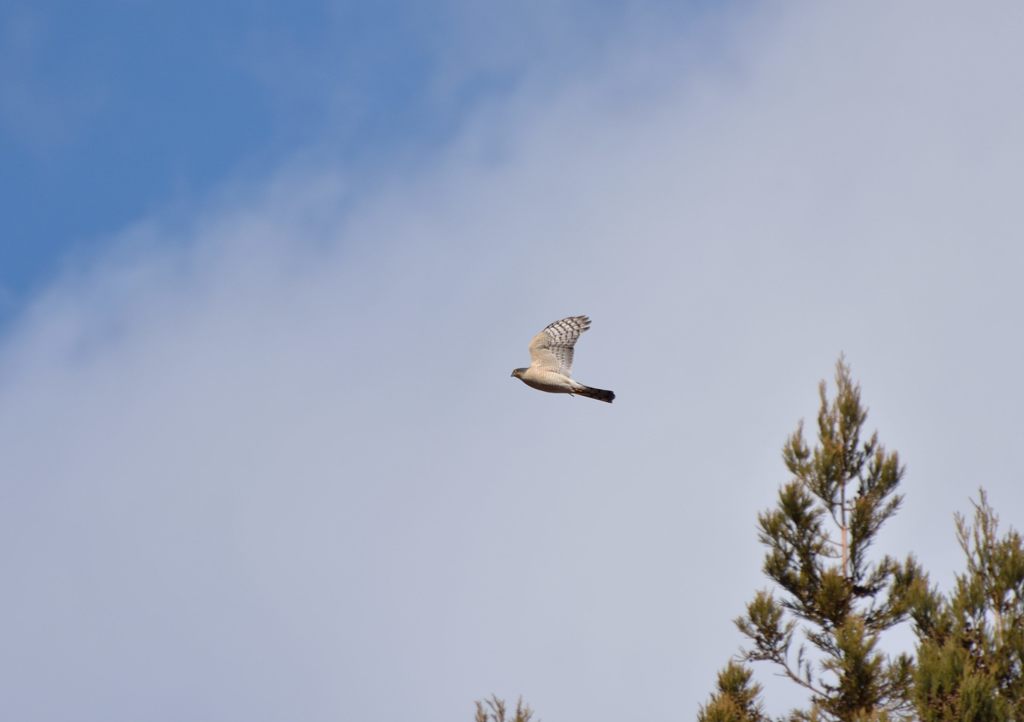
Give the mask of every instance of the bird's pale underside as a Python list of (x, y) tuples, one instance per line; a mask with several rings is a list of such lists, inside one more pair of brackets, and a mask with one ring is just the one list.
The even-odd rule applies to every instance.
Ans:
[(584, 315), (563, 318), (550, 324), (534, 337), (530, 344), (531, 366), (524, 368), (517, 368), (511, 374), (531, 387), (546, 392), (579, 395), (611, 403), (616, 396), (613, 392), (584, 385), (572, 379), (571, 374), (575, 344), (580, 335), (590, 327), (590, 319)]

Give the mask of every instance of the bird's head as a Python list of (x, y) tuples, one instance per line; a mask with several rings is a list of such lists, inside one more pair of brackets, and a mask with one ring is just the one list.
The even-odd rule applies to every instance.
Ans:
[(511, 376), (517, 378), (521, 379), (523, 375), (527, 370), (527, 368), (517, 368), (512, 371)]

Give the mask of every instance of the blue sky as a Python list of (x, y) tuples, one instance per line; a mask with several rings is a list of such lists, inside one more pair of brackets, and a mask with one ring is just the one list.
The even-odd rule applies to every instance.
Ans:
[[(262, 177), (302, 153), (331, 158), (339, 166), (367, 173), (399, 157), (409, 158), (445, 143), (484, 101), (509, 91), (530, 74), (544, 74), (548, 83), (585, 69), (629, 19), (666, 3), (530, 3), (515, 9), (458, 2), (425, 3), (271, 2), (168, 3), (125, 0), (96, 3), (6, 3), (2, 12), (3, 95), (0, 99), (0, 191), (6, 199), (5, 241), (0, 248), (0, 288), (5, 289), (5, 316), (26, 300), (27, 294), (52, 278), (66, 259), (91, 254), (122, 227), (146, 216), (188, 208), (234, 177)], [(667, 15), (682, 26), (699, 6), (693, 3)]]
[[(751, 3), (565, 2), (501, 8), (470, 2), (374, 4), (372, 14), (347, 4), (196, 3), (4, 4), (0, 57), (0, 181), (5, 199), (0, 284), (5, 290), (0, 350), (0, 718), (35, 721), (324, 720), (471, 720), (474, 698), (523, 695), (545, 720), (655, 719), (694, 714), (741, 640), (731, 622), (764, 581), (754, 522), (786, 479), (779, 448), (798, 422), (817, 412), (817, 384), (845, 352), (881, 440), (907, 463), (906, 502), (872, 549), (900, 557), (912, 551), (945, 589), (962, 563), (951, 518), (983, 484), (1006, 526), (1024, 526), (1018, 443), (1024, 432), (1019, 311), (1024, 305), (1021, 189), (1024, 12), (1018, 3)], [(527, 341), (551, 320), (585, 312), (594, 323), (577, 347), (574, 376), (618, 395), (613, 405), (534, 392), (508, 375), (527, 362)], [(802, 700), (765, 669), (757, 670), (776, 716)], [(881, 642), (894, 655), (913, 644), (903, 629)]]

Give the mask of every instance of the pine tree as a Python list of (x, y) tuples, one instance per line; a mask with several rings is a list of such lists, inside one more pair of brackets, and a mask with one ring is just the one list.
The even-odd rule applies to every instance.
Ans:
[[(911, 555), (901, 563), (888, 556), (873, 560), (867, 554), (882, 525), (896, 513), (903, 498), (896, 492), (905, 472), (896, 453), (886, 451), (875, 434), (861, 438), (867, 412), (843, 358), (836, 365), (834, 399), (821, 382), (816, 446), (807, 446), (801, 423), (783, 446), (783, 460), (793, 478), (780, 489), (775, 508), (758, 515), (759, 541), (767, 547), (763, 569), (776, 588), (757, 592), (736, 624), (751, 645), (719, 673), (715, 691), (698, 712), (698, 722), (769, 722), (763, 710), (762, 687), (753, 680), (752, 662), (767, 662), (808, 693), (808, 707), (789, 712), (787, 722), (885, 722), (910, 719), (926, 722), (1024, 722), (1024, 540), (1014, 529), (1000, 537), (997, 517), (982, 489), (970, 524), (962, 514), (955, 517), (956, 535), (968, 562), (948, 597), (933, 588)], [(918, 638), (916, 661), (905, 653), (890, 658), (878, 648), (882, 633), (910, 618)], [(476, 722), (531, 722), (533, 711), (520, 700), (513, 713), (496, 695), (476, 704)]]
[(751, 682), (752, 672), (749, 668), (731, 661), (718, 675), (716, 692), (712, 694), (708, 704), (702, 707), (698, 714), (698, 722), (767, 722), (768, 718), (764, 715), (760, 701), (761, 686)]
[(510, 718), (506, 702), (493, 694), (490, 699), (475, 702), (476, 707), (475, 722), (530, 722), (533, 718), (533, 711), (529, 706), (524, 704), (521, 698), (517, 701), (515, 710)]
[(921, 594), (913, 614), (919, 642), (914, 696), (920, 718), (925, 722), (948, 722), (966, 720), (1007, 721), (1024, 719), (1024, 546), (1021, 535), (1011, 529), (1002, 539), (998, 535), (998, 519), (982, 489), (974, 509), (973, 526), (962, 515), (956, 514), (956, 534), (967, 560), (967, 570), (956, 577), (955, 588), (947, 599), (933, 589)]
[[(841, 358), (835, 367), (836, 396), (829, 401), (825, 382), (820, 385), (817, 444), (808, 448), (801, 423), (783, 446), (783, 460), (793, 478), (780, 489), (776, 507), (759, 515), (759, 541), (767, 547), (763, 571), (777, 585), (779, 596), (768, 590), (758, 592), (736, 624), (752, 645), (740, 653), (741, 662), (767, 662), (809, 693), (809, 708), (791, 712), (790, 719), (846, 722), (904, 718), (911, 710), (912, 660), (905, 654), (890, 659), (877, 648), (880, 634), (907, 619), (910, 602), (926, 582), (912, 556), (901, 563), (887, 556), (872, 562), (867, 553), (881, 526), (898, 510), (902, 498), (896, 491), (905, 471), (896, 453), (887, 452), (876, 435), (861, 439), (867, 412), (861, 403), (859, 386), (852, 381), (849, 368)], [(719, 676), (719, 690), (701, 711), (704, 719), (762, 719), (757, 716), (716, 716), (730, 696), (723, 688), (723, 675), (735, 680), (740, 671), (749, 676), (749, 667), (733, 663)], [(760, 716), (760, 703), (756, 692), (746, 707)]]

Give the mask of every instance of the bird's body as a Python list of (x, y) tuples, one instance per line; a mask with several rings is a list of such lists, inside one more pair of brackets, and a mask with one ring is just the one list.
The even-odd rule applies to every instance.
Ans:
[(570, 378), (574, 351), (574, 346), (581, 333), (590, 328), (590, 319), (586, 316), (575, 316), (565, 318), (550, 324), (533, 338), (529, 347), (532, 364), (528, 367), (514, 369), (512, 376), (518, 378), (532, 388), (551, 393), (564, 393), (584, 396), (611, 403), (616, 396), (613, 392), (586, 386)]

